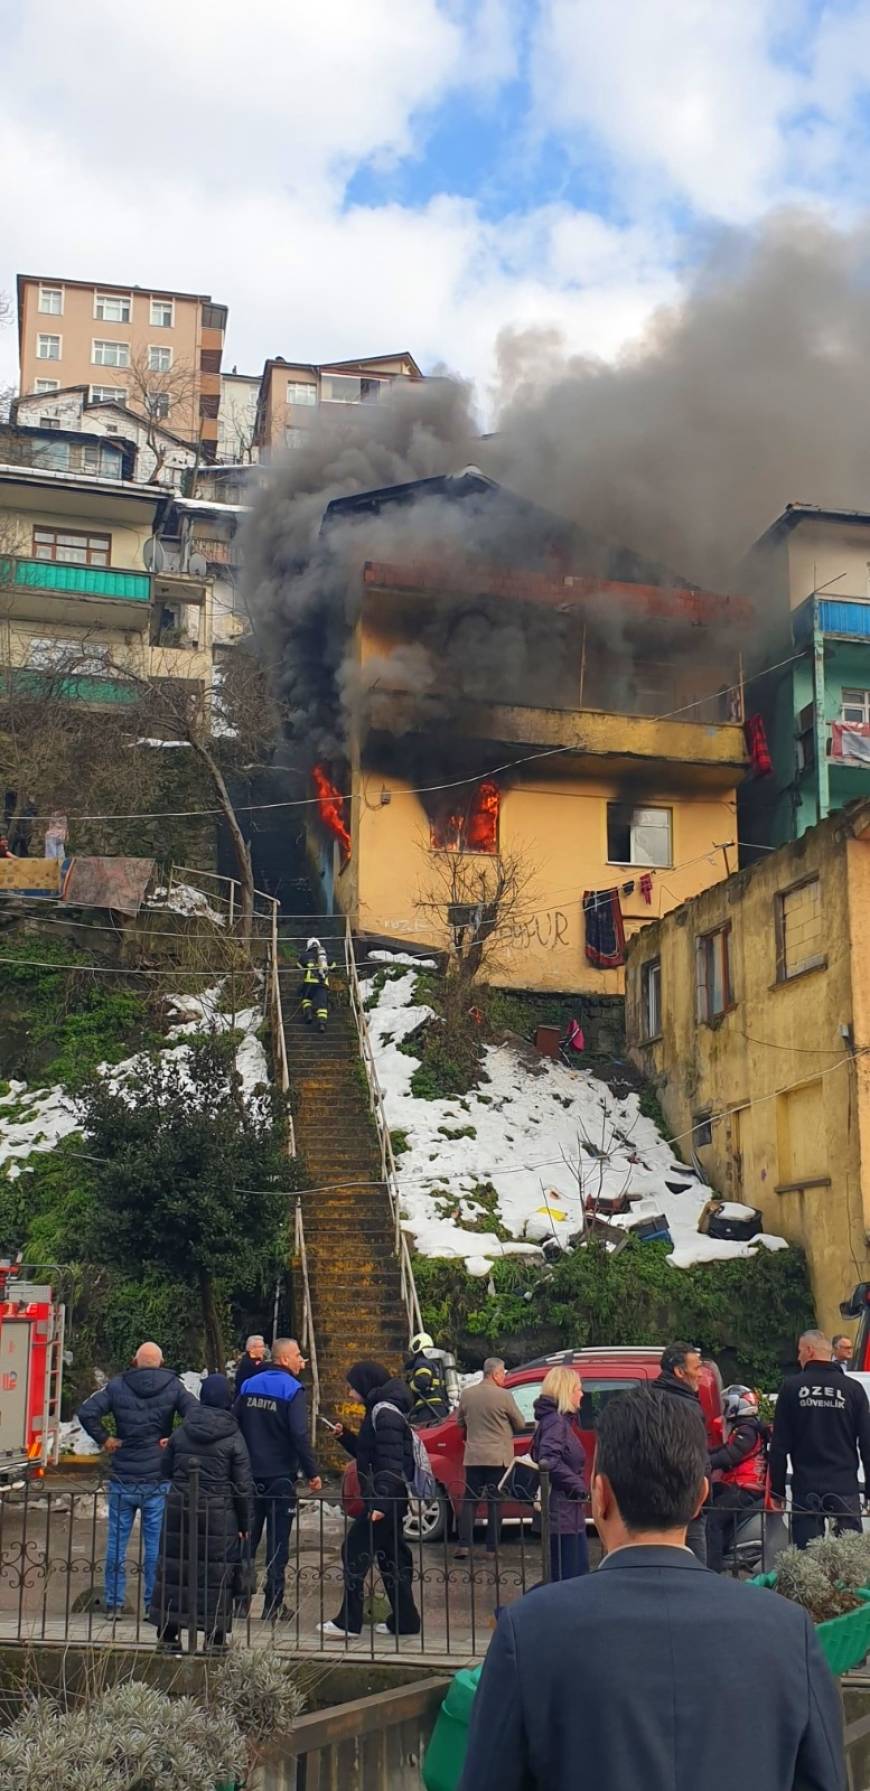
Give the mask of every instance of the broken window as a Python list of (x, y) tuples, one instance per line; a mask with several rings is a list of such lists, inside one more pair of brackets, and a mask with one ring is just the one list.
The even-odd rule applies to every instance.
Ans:
[(463, 802), (450, 801), (439, 814), (432, 818), (430, 826), (430, 841), (432, 849), (493, 855), (498, 852), (500, 795), (497, 785), (486, 780)]
[(628, 865), (666, 867), (672, 864), (671, 827), (671, 812), (670, 808), (642, 807), (623, 802), (609, 802), (607, 806), (607, 854), (609, 862)]

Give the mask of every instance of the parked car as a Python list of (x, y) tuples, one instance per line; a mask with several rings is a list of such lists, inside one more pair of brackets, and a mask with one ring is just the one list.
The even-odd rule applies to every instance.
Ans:
[[(574, 1366), (580, 1373), (584, 1389), (576, 1427), (583, 1443), (591, 1472), (598, 1418), (607, 1401), (615, 1395), (658, 1378), (662, 1347), (618, 1347), (562, 1351), (530, 1362), (508, 1373), (505, 1383), (528, 1422), (528, 1430), (514, 1438), (515, 1455), (527, 1454), (534, 1426), (533, 1406), (547, 1372), (555, 1366)], [(429, 1503), (408, 1513), (406, 1535), (432, 1543), (443, 1540), (459, 1513), (464, 1487), (464, 1439), (455, 1411), (450, 1417), (420, 1430), (431, 1460), (433, 1472), (443, 1490)], [(705, 1362), (700, 1396), (711, 1445), (721, 1442), (722, 1382), (714, 1363)], [(530, 1520), (529, 1506), (506, 1501), (503, 1514), (508, 1521)], [(482, 1505), (478, 1516), (486, 1515)]]

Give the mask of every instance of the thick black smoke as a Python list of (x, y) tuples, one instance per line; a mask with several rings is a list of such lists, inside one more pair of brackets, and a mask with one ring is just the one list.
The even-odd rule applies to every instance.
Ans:
[[(415, 639), (360, 670), (353, 642), (365, 560), (462, 559), (654, 582), (686, 580), (719, 590), (739, 589), (746, 577), (740, 561), (753, 540), (790, 500), (849, 507), (867, 505), (870, 458), (870, 236), (866, 228), (847, 235), (810, 216), (773, 218), (756, 237), (729, 235), (720, 239), (682, 306), (656, 317), (644, 339), (614, 365), (562, 356), (555, 331), (502, 334), (503, 402), (494, 437), (480, 439), (466, 387), (452, 380), (396, 385), (380, 403), (320, 415), (305, 444), (274, 471), (254, 510), (245, 543), (248, 604), (300, 748), (310, 759), (343, 757), (352, 721), (368, 721), (375, 703), (395, 734), (450, 728), (460, 703), (477, 699), (542, 701), (542, 678), (555, 707), (563, 700), (556, 684), (559, 666), (576, 663), (571, 624), (527, 606), (480, 601), (448, 632), (423, 597)], [(466, 502), (427, 501), (353, 518), (320, 533), (325, 507), (334, 498), (463, 470), (471, 463), (541, 510), (518, 510), (490, 495)], [(631, 645), (613, 634), (631, 677)]]

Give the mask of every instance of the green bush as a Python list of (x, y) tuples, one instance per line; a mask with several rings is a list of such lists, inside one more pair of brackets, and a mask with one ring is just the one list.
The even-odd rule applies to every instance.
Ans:
[(33, 1081), (62, 1084), (73, 1091), (81, 1088), (101, 1062), (116, 1062), (137, 1050), (163, 1042), (155, 1028), (151, 991), (142, 991), (131, 974), (130, 980), (94, 974), (94, 956), (62, 939), (39, 939), (37, 948), (30, 934), (17, 934), (4, 940), (4, 957), (13, 961), (4, 964), (4, 1029), (7, 1037), (5, 1070)]
[(795, 1337), (813, 1321), (813, 1307), (804, 1255), (795, 1248), (772, 1253), (760, 1248), (753, 1257), (699, 1266), (687, 1271), (674, 1269), (667, 1261), (668, 1245), (631, 1242), (617, 1256), (595, 1243), (565, 1256), (545, 1272), (513, 1256), (493, 1263), (494, 1294), (453, 1260), (415, 1257), (415, 1272), (425, 1325), (441, 1342), (462, 1352), (475, 1337), (484, 1337), (493, 1348), (506, 1349), (505, 1339), (521, 1337), (534, 1355), (536, 1333), (547, 1349), (555, 1330), (564, 1348), (603, 1345), (662, 1345), (675, 1337), (689, 1337), (720, 1363), (727, 1378), (739, 1377), (758, 1387), (776, 1388), (785, 1364), (793, 1360)]

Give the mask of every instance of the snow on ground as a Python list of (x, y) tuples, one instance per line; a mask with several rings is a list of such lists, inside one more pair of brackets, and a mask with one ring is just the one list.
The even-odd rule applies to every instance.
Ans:
[[(61, 1085), (29, 1089), (25, 1081), (10, 1081), (8, 1093), (0, 1097), (0, 1168), (11, 1179), (17, 1179), (32, 1153), (51, 1151), (67, 1135), (79, 1129), (81, 1123), (72, 1100)], [(177, 1017), (168, 1030), (165, 1057), (173, 1054), (184, 1060), (191, 1036), (232, 1030), (241, 1034), (236, 1053), (236, 1064), (245, 1094), (271, 1078), (264, 1046), (257, 1035), (264, 1018), (257, 1006), (233, 1012), (221, 1011), (222, 981), (196, 995), (167, 995), (169, 1012)], [(113, 1087), (121, 1086), (143, 1068), (143, 1055), (138, 1053), (118, 1063), (100, 1065), (100, 1073), (110, 1078)]]
[[(757, 1247), (785, 1248), (785, 1239), (766, 1233), (748, 1242), (711, 1239), (697, 1231), (698, 1217), (713, 1192), (694, 1171), (679, 1162), (652, 1120), (642, 1115), (636, 1092), (620, 1097), (590, 1071), (569, 1069), (520, 1046), (505, 1044), (485, 1048), (485, 1080), (466, 1097), (432, 1101), (414, 1097), (409, 1086), (419, 1060), (399, 1050), (399, 1044), (433, 1012), (413, 1002), (415, 976), (412, 970), (387, 982), (367, 1016), (389, 1127), (406, 1135), (408, 1146), (396, 1159), (406, 1225), (422, 1254), (463, 1258), (469, 1274), (484, 1276), (503, 1254), (526, 1252), (539, 1258), (541, 1242), (552, 1237), (563, 1243), (582, 1226), (582, 1204), (588, 1197), (633, 1196), (630, 1212), (609, 1222), (621, 1227), (645, 1216), (664, 1215), (675, 1246), (668, 1260), (676, 1267), (753, 1255)], [(497, 1213), (512, 1239), (503, 1243), (493, 1233), (471, 1229), (486, 1209), (468, 1198), (484, 1182), (495, 1187)]]
[(162, 885), (154, 889), (146, 906), (150, 909), (158, 909), (198, 918), (206, 918), (216, 925), (226, 926), (226, 915), (213, 905), (203, 891), (184, 883), (173, 882), (171, 893)]

